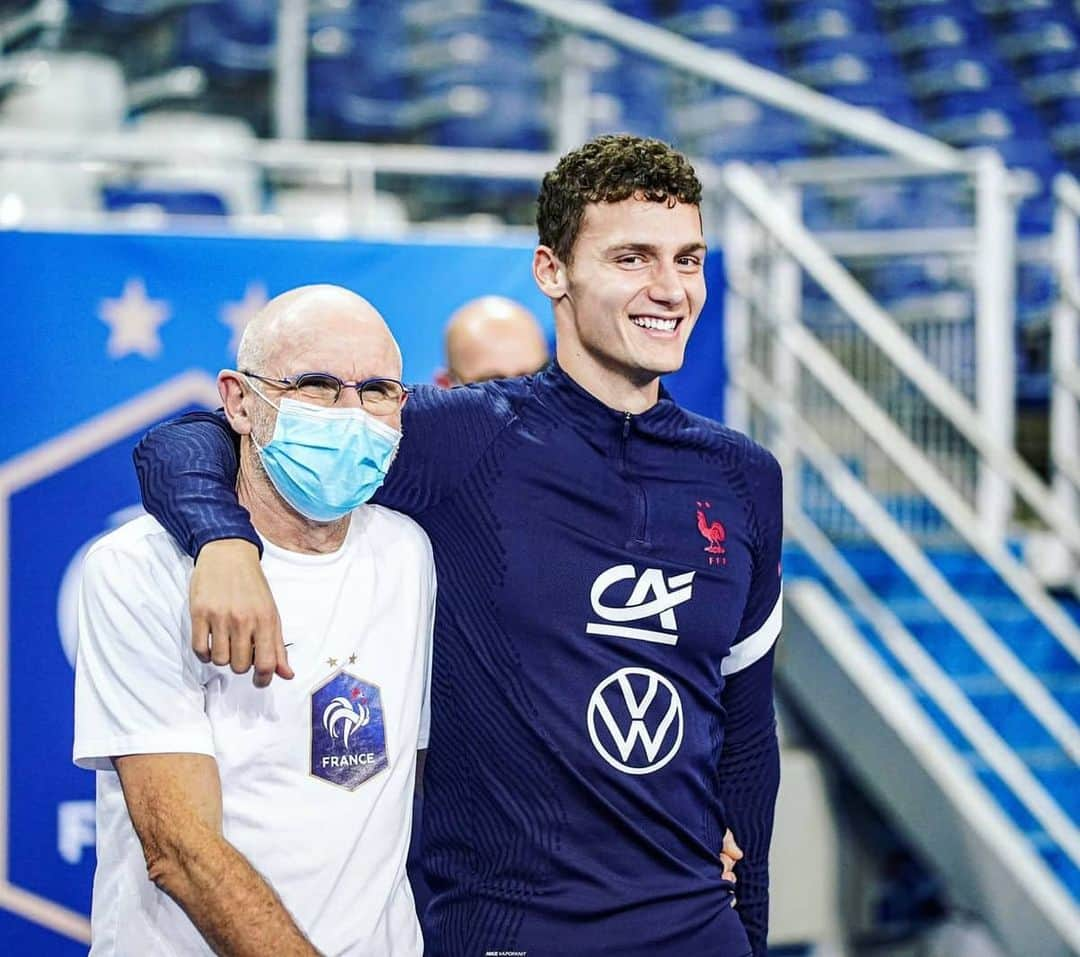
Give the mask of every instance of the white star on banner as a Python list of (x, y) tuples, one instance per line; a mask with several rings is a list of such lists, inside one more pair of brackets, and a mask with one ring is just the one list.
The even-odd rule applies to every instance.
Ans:
[(221, 311), (221, 321), (231, 330), (232, 334), (229, 344), (229, 350), (231, 354), (235, 354), (244, 330), (253, 317), (265, 306), (268, 301), (267, 290), (262, 282), (252, 282), (247, 285), (243, 299), (238, 302), (227, 302)]
[(106, 349), (111, 358), (119, 358), (132, 353), (137, 353), (148, 359), (156, 358), (163, 348), (157, 329), (170, 318), (171, 310), (165, 300), (155, 300), (148, 298), (143, 280), (139, 278), (130, 278), (126, 281), (120, 298), (102, 300), (97, 316), (111, 329)]

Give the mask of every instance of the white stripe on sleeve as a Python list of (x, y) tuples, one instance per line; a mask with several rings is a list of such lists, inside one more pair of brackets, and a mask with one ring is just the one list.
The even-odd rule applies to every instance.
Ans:
[(721, 663), (721, 674), (726, 676), (745, 669), (764, 656), (776, 641), (781, 631), (783, 595), (781, 591), (768, 618), (756, 631), (733, 646)]

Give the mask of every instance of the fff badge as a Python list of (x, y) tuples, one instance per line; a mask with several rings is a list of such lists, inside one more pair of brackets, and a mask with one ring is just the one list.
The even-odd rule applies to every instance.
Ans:
[(389, 766), (386, 744), (383, 709), (379, 687), (341, 670), (311, 694), (311, 773), (315, 776), (351, 791)]

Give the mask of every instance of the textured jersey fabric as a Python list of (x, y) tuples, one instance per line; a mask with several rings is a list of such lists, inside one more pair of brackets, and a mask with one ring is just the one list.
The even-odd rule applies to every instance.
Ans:
[(435, 576), (429, 541), (416, 523), (391, 510), (370, 505), (354, 511), (344, 543), (331, 554), (299, 554), (266, 544), (264, 568), (291, 642), (295, 679), (258, 690), (248, 676), (200, 663), (190, 649), (189, 584), (193, 563), (156, 521), (146, 515), (99, 539), (87, 554), (80, 603), (73, 756), (79, 765), (97, 770), (97, 860), (92, 905), (93, 955), (209, 955), (212, 951), (179, 905), (147, 878), (146, 864), (111, 757), (170, 752), (205, 754), (215, 759), (221, 780), (223, 835), (279, 893), (283, 903), (320, 952), (351, 957), (419, 957), (424, 948), (405, 866), (417, 747), (425, 732), (425, 702), (435, 596)]
[[(555, 366), (536, 376), (446, 391), (420, 387), (406, 407), (400, 457), (376, 501), (414, 516), (432, 539), (439, 581), (432, 687), (432, 728), (424, 785), (423, 854), (434, 897), (424, 920), (428, 953), (456, 957), (505, 951), (541, 955), (764, 955), (768, 905), (767, 857), (779, 771), (771, 686), (774, 641), (780, 630), (781, 473), (772, 455), (743, 436), (683, 410), (666, 395), (640, 416), (611, 411)], [(193, 554), (209, 540), (235, 535), (257, 540), (231, 493), (236, 451), (221, 417), (200, 413), (151, 432), (135, 453), (146, 505)], [(735, 909), (718, 857), (726, 826), (744, 850)]]

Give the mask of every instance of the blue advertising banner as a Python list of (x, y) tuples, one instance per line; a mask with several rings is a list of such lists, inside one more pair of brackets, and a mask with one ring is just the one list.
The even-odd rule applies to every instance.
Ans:
[[(216, 372), (231, 364), (242, 327), (267, 299), (294, 286), (323, 281), (344, 285), (367, 297), (385, 316), (402, 347), (408, 381), (429, 381), (442, 363), (442, 327), (453, 309), (482, 294), (501, 294), (526, 303), (551, 332), (550, 308), (530, 278), (531, 247), (156, 235), (0, 232), (0, 307), (7, 353), (8, 409), (0, 443), (0, 743), (0, 951), (13, 954), (58, 955), (86, 953), (94, 860), (94, 777), (71, 764), (75, 613), (81, 558), (94, 539), (140, 512), (129, 452), (150, 425), (191, 408), (217, 406)], [(710, 300), (692, 342), (687, 367), (667, 384), (683, 404), (717, 418), (723, 410), (722, 267), (715, 255), (710, 264)]]

